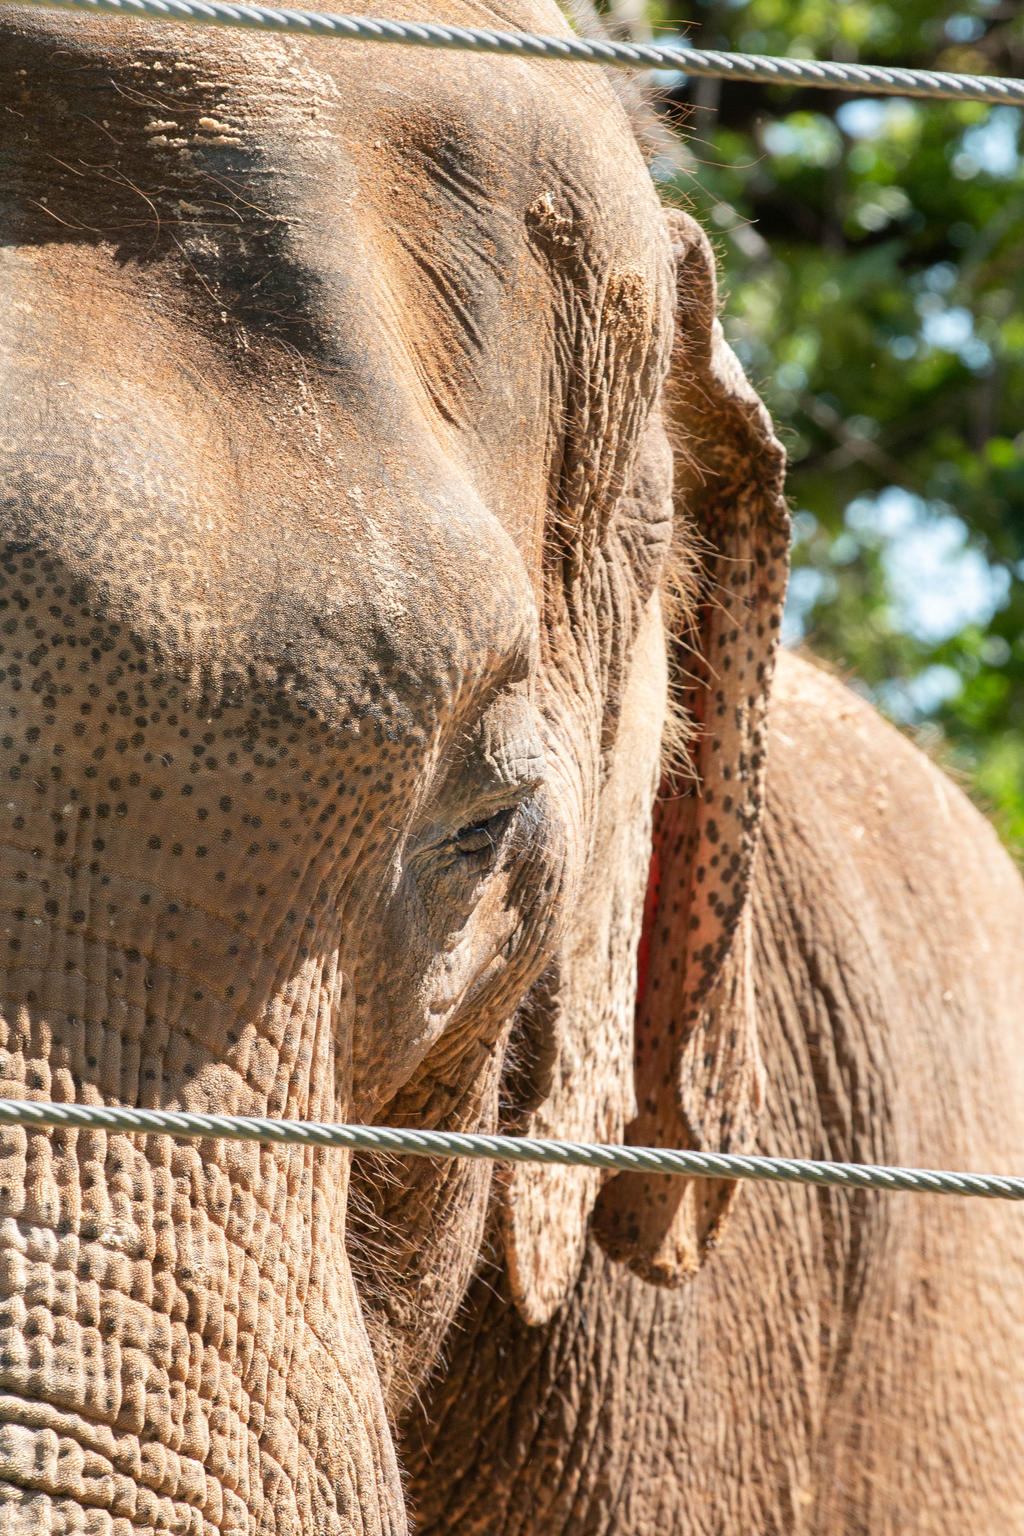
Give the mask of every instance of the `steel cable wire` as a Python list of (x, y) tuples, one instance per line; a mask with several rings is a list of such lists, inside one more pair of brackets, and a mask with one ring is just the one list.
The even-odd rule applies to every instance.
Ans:
[(0, 1099), (0, 1126), (166, 1134), (184, 1139), (218, 1139), (411, 1155), (596, 1168), (609, 1171), (626, 1171), (922, 1193), (955, 1194), (993, 1199), (1024, 1200), (1024, 1177), (993, 1175), (743, 1155), (579, 1143), (529, 1138), (364, 1126), (102, 1106)]
[(229, 3), (225, 0), (3, 0), (6, 4), (184, 23), (245, 28), (260, 31), (584, 63), (617, 68), (670, 69), (697, 76), (854, 91), (860, 94), (1024, 104), (1024, 80), (907, 68), (776, 57), (691, 48), (505, 31)]

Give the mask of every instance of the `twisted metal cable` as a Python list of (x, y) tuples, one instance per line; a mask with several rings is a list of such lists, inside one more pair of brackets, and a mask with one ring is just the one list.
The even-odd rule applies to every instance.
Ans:
[(272, 32), (595, 64), (618, 68), (654, 68), (678, 70), (696, 76), (847, 90), (868, 95), (908, 96), (935, 99), (1024, 104), (1024, 80), (915, 69), (755, 55), (671, 46), (543, 35), (276, 8), (216, 0), (12, 0), (17, 5), (206, 25), (235, 27)]
[(968, 1195), (993, 1199), (1024, 1200), (1024, 1178), (893, 1167), (579, 1143), (493, 1135), (467, 1134), (168, 1111), (1, 1099), (0, 1125), (34, 1128), (53, 1128), (166, 1134), (187, 1139), (222, 1139), (281, 1145), (314, 1146), (427, 1157), (458, 1158), (721, 1178), (908, 1192)]

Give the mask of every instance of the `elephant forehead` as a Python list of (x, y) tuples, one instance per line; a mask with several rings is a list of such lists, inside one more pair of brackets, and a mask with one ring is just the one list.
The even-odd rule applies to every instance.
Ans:
[[(189, 676), (281, 678), (325, 719), (386, 687), (422, 717), (519, 666), (533, 653), (547, 512), (567, 412), (559, 385), (593, 371), (593, 401), (576, 413), (595, 429), (587, 482), (615, 484), (619, 429), (609, 417), (615, 370), (652, 392), (657, 368), (643, 368), (665, 307), (668, 265), (653, 192), (621, 109), (597, 71), (444, 55), (129, 27), (36, 19), (18, 25), (19, 131), (3, 148), (17, 163), (19, 250), (8, 253), (3, 291), (24, 290), (1, 334), (19, 454), (10, 537), (45, 540), (83, 586)], [(69, 127), (118, 137), (120, 175), (96, 178), (101, 146), (64, 143)], [(57, 70), (66, 109), (54, 119), (45, 85)], [(538, 11), (507, 20), (555, 29), (558, 13)], [(137, 218), (138, 187), (158, 213), (155, 224)]]
[[(539, 193), (557, 184), (589, 215), (589, 234), (619, 243), (625, 259), (644, 263), (658, 206), (626, 114), (604, 73), (589, 67), (359, 44), (176, 29), (156, 31), (128, 23), (31, 15), (4, 23), (0, 76), (19, 103), (19, 125), (1, 138), (2, 156), (17, 166), (18, 186), (35, 193), (37, 176), (45, 177), (47, 195), (70, 205), (72, 191), (87, 192), (97, 221), (67, 220), (69, 234), (109, 236), (127, 253), (132, 248), (131, 226), (107, 222), (123, 210), (123, 181), (88, 176), (91, 125), (80, 110), (89, 104), (115, 115), (103, 122), (117, 138), (119, 168), (137, 171), (159, 225), (145, 229), (141, 249), (151, 258), (171, 243), (162, 219), (172, 217), (179, 235), (197, 225), (210, 244), (249, 213), (248, 237), (276, 224), (278, 233), (332, 237), (319, 253), (326, 269), (339, 248), (346, 263), (352, 254), (346, 234), (368, 211), (394, 226), (423, 217), (415, 193), (427, 202), (435, 192), (500, 233), (502, 220), (518, 222)], [(451, 0), (428, 7), (430, 19), (494, 24), (494, 8)], [(60, 234), (56, 215), (41, 223), (27, 206), (18, 210), (20, 237)], [(567, 30), (559, 9), (543, 5), (511, 22)], [(60, 149), (75, 156), (73, 174), (54, 158)], [(51, 109), (54, 88), (61, 92), (58, 112)]]
[(389, 453), (384, 443), (361, 444), (349, 421), (344, 432), (325, 430), (318, 461), (299, 451), (303, 440), (257, 427), (212, 387), (168, 366), (148, 386), (129, 316), (113, 329), (120, 370), (95, 351), (94, 373), (80, 367), (62, 393), (59, 421), (55, 420), (50, 318), (37, 327), (16, 306), (16, 323), (0, 345), (0, 370), (11, 386), (0, 409), (2, 534), (8, 550), (42, 556), (44, 574), (33, 579), (32, 602), (45, 605), (47, 579), (60, 585), (85, 611), (125, 627), (168, 668), (204, 693), (235, 694), (241, 689), (282, 690), (331, 728), (370, 716), (389, 737), (442, 730), (491, 688), (529, 668), (535, 645), (536, 607), (527, 573), (513, 542), (453, 465), (421, 455)]
[[(10, 215), (22, 252), (43, 251), (59, 275), (36, 303), (65, 310), (61, 324), (86, 307), (93, 327), (71, 359), (68, 335), (57, 336), (49, 361), (64, 379), (81, 373), (131, 290), (146, 325), (171, 316), (174, 335), (122, 364), (109, 345), (102, 360), (156, 386), (170, 359), (191, 350), (190, 428), (217, 405), (224, 381), (248, 368), (231, 408), (250, 422), (229, 446), (244, 479), (258, 435), (296, 440), (322, 480), (346, 474), (337, 456), (326, 466), (322, 446), (325, 415), (346, 418), (365, 458), (372, 441), (408, 446), (418, 430), (467, 468), (479, 494), (525, 552), (539, 586), (546, 511), (568, 414), (566, 395), (582, 384), (594, 397), (576, 416), (595, 430), (593, 481), (615, 480), (620, 432), (611, 403), (618, 390), (651, 399), (670, 332), (668, 249), (653, 189), (622, 109), (599, 71), (564, 65), (139, 26), (33, 15), (0, 44), (0, 95), (7, 80), (20, 103), (15, 128), (0, 121), (0, 224)], [(449, 0), (436, 13), (450, 20), (494, 22), (491, 11)], [(554, 6), (501, 18), (557, 31), (564, 26)], [(116, 176), (101, 172), (113, 137), (118, 145)], [(91, 252), (106, 252), (106, 270), (87, 272)], [(280, 398), (290, 374), (293, 398)]]

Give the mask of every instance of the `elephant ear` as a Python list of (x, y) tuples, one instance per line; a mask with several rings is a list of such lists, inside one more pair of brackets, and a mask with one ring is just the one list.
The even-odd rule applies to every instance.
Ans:
[[(667, 403), (676, 440), (674, 503), (677, 525), (692, 529), (704, 550), (699, 601), (692, 618), (669, 637), (670, 664), (694, 731), (690, 782), (666, 776), (655, 807), (651, 865), (640, 950), (635, 1035), (638, 1114), (626, 1131), (629, 1144), (740, 1152), (753, 1146), (764, 1083), (752, 978), (750, 888), (764, 797), (767, 710), (788, 567), (789, 523), (783, 496), (784, 456), (766, 413), (721, 334), (716, 311), (714, 261), (705, 235), (688, 215), (670, 213), (677, 263), (677, 331)], [(625, 1173), (614, 1176), (599, 1193), (595, 1232), (605, 1251), (651, 1282), (673, 1286), (692, 1274), (720, 1237), (738, 1187), (735, 1182)]]
[[(717, 321), (714, 262), (707, 240), (692, 218), (670, 212), (677, 277), (676, 337), (664, 404), (674, 448), (674, 514), (680, 546), (701, 559), (699, 596), (666, 636), (673, 687), (693, 735), (688, 771), (664, 778), (651, 813), (656, 778), (640, 784), (629, 740), (623, 741), (602, 791), (596, 846), (601, 850), (600, 873), (585, 890), (561, 956), (525, 1016), (524, 1069), (533, 1097), (520, 1128), (529, 1135), (715, 1150), (749, 1148), (764, 1093), (751, 974), (750, 884), (763, 798), (766, 712), (788, 562), (788, 520), (782, 495), (783, 457), (767, 415), (726, 344)], [(513, 1299), (527, 1322), (544, 1323), (567, 1296), (578, 1276), (591, 1219), (605, 1250), (648, 1280), (673, 1285), (695, 1270), (720, 1233), (735, 1192), (735, 1183), (621, 1173), (603, 1184), (597, 1171), (519, 1166), (504, 1173), (503, 1236)], [(663, 707), (651, 680), (661, 669), (641, 656), (631, 673), (621, 719)], [(635, 870), (649, 863), (646, 901), (636, 890)], [(623, 934), (639, 940), (639, 977), (636, 950), (623, 944)]]

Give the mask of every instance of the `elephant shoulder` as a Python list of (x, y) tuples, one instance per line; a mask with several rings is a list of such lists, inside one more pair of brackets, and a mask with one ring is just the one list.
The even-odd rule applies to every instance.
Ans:
[(964, 794), (924, 753), (839, 680), (804, 660), (785, 653), (780, 661), (770, 723), (767, 801), (754, 901), (760, 994), (774, 999), (773, 1018), (799, 1056), (811, 1039), (809, 1068), (818, 1075), (825, 1058), (846, 1063), (840, 1072), (854, 1098), (858, 1081), (875, 1101), (861, 1140), (834, 1144), (838, 1153), (881, 1160), (992, 1155), (1003, 1160), (1023, 1153), (1024, 1070), (1019, 1065), (1024, 1034), (1024, 881), (989, 824)]
[(826, 818), (833, 854), (837, 845), (867, 873), (876, 868), (878, 880), (885, 880), (884, 872), (935, 906), (934, 917), (960, 911), (966, 901), (995, 917), (997, 908), (1024, 911), (1024, 883), (990, 824), (946, 773), (839, 678), (801, 657), (784, 651), (779, 660), (771, 708), (769, 746), (769, 814), (810, 826)]

